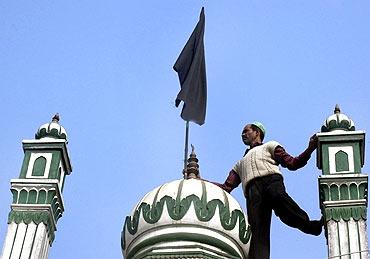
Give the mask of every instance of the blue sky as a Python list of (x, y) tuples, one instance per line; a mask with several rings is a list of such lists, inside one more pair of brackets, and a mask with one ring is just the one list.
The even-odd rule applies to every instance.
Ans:
[[(179, 116), (181, 110), (174, 107), (174, 100), (179, 90), (178, 77), (171, 68), (198, 20), (200, 9), (204, 5), (206, 18), (205, 43), (208, 89), (208, 101), (206, 123), (202, 126), (191, 124), (190, 140), (196, 147), (202, 178), (222, 182), (233, 165), (242, 155), (245, 149), (240, 139), (241, 130), (245, 123), (256, 120), (263, 122), (267, 130), (266, 140), (278, 140), (292, 155), (297, 155), (307, 147), (309, 137), (320, 130), (321, 124), (333, 111), (335, 104), (339, 103), (343, 112), (353, 119), (358, 130), (369, 129), (370, 35), (370, 2), (333, 0), (319, 1), (89, 1), (5, 1), (0, 2), (0, 79), (1, 93), (0, 112), (2, 120), (0, 154), (0, 237), (2, 246), (7, 227), (6, 222), (11, 200), (10, 179), (18, 177), (23, 157), (21, 140), (32, 138), (40, 125), (49, 121), (56, 111), (61, 114), (61, 124), (67, 129), (73, 172), (66, 180), (64, 192), (65, 213), (58, 223), (58, 229), (49, 258), (121, 258), (120, 235), (125, 217), (145, 194), (160, 184), (181, 178), (185, 124)], [(325, 236), (312, 237), (284, 225), (274, 215), (271, 236), (271, 258), (323, 259), (327, 256)], [(320, 218), (317, 178), (320, 174), (315, 153), (306, 167), (296, 172), (283, 171), (288, 192), (312, 218)], [(245, 200), (239, 188), (232, 193), (245, 209)], [(368, 159), (365, 159), (364, 173), (369, 171)]]

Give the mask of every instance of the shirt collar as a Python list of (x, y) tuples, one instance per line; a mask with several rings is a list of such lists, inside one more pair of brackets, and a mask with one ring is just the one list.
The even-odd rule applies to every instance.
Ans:
[(252, 146), (249, 147), (251, 148), (246, 149), (245, 154), (244, 152), (244, 156), (253, 148), (257, 146), (259, 146), (263, 144), (264, 143), (256, 143)]

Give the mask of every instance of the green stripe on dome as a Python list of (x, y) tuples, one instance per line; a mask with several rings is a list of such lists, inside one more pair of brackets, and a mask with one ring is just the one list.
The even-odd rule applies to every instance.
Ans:
[(48, 132), (46, 128), (42, 128), (35, 134), (35, 138), (38, 139), (40, 139), (46, 137), (50, 137), (58, 139), (67, 139), (67, 137), (65, 133), (61, 133), (56, 129), (54, 128), (49, 131)]
[(162, 215), (164, 206), (167, 206), (168, 213), (172, 220), (180, 220), (187, 214), (192, 202), (193, 204), (198, 221), (208, 222), (214, 217), (217, 206), (219, 209), (219, 213), (221, 226), (226, 230), (233, 230), (238, 222), (239, 222), (239, 238), (242, 243), (246, 244), (250, 241), (251, 233), (250, 227), (247, 223), (244, 214), (241, 210), (235, 209), (230, 214), (229, 206), (226, 206), (220, 199), (214, 199), (206, 203), (206, 197), (203, 197), (207, 193), (203, 192), (202, 199), (193, 194), (186, 197), (179, 201), (176, 200), (169, 196), (164, 196), (159, 201), (152, 205), (152, 206), (144, 202), (139, 205), (132, 217), (127, 215), (124, 225), (122, 236), (123, 240), (121, 240), (122, 244), (122, 249), (125, 249), (124, 232), (126, 228), (131, 235), (135, 235), (138, 229), (140, 214), (142, 214), (145, 221), (150, 224), (154, 224), (158, 222)]

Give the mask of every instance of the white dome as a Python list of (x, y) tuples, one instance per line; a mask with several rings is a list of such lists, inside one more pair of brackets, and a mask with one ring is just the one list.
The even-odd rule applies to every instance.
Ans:
[(353, 121), (346, 115), (342, 113), (338, 105), (336, 105), (334, 112), (334, 114), (330, 115), (324, 122), (321, 128), (321, 132), (326, 132), (338, 130), (347, 131), (354, 131), (355, 129), (355, 125)]
[(67, 138), (67, 134), (65, 128), (59, 124), (59, 114), (56, 114), (50, 123), (46, 123), (40, 126), (35, 136), (36, 139), (45, 138), (68, 139)]
[(195, 255), (197, 250), (202, 249), (202, 255), (206, 249), (213, 258), (247, 258), (251, 233), (246, 217), (237, 201), (230, 195), (214, 184), (198, 179), (190, 179), (186, 180), (177, 180), (161, 185), (144, 196), (126, 219), (122, 233), (122, 250), (125, 258), (140, 258), (149, 253), (166, 254), (170, 255), (181, 254)]

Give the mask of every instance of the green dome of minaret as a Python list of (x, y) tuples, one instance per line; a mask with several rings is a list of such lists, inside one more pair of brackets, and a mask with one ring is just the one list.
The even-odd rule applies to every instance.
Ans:
[(55, 114), (50, 123), (47, 123), (40, 126), (35, 136), (36, 139), (47, 138), (62, 139), (66, 139), (67, 141), (67, 134), (65, 129), (59, 123), (60, 118), (59, 113)]
[(325, 121), (321, 128), (321, 132), (328, 132), (336, 130), (350, 131), (354, 131), (355, 130), (355, 126), (353, 121), (346, 115), (341, 113), (341, 111), (338, 104), (337, 103), (334, 110), (334, 114), (328, 117)]

